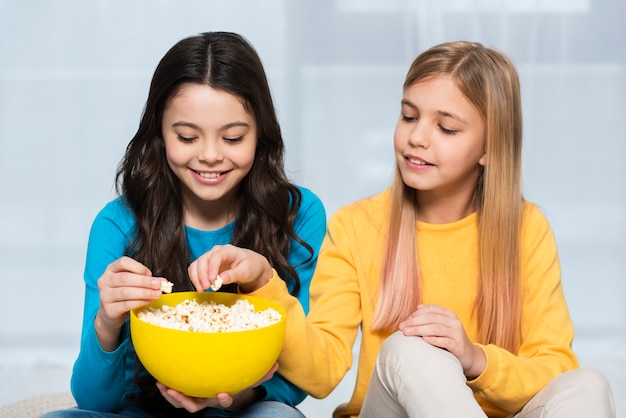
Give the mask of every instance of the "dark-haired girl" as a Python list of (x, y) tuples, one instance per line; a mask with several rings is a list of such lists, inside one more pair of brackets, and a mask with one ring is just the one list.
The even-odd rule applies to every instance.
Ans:
[[(78, 408), (51, 413), (46, 417), (155, 417), (160, 416), (237, 417), (303, 417), (296, 407), (306, 394), (272, 369), (258, 385), (234, 394), (220, 394), (214, 399), (189, 398), (154, 381), (137, 359), (129, 335), (128, 312), (161, 296), (160, 285), (166, 279), (174, 283), (174, 291), (194, 290), (187, 269), (196, 258), (214, 249), (231, 244), (262, 254), (308, 312), (309, 285), (325, 230), (326, 216), (322, 203), (311, 191), (293, 184), (286, 177), (283, 162), (284, 145), (263, 66), (254, 48), (242, 37), (234, 33), (214, 32), (182, 39), (165, 54), (155, 71), (139, 128), (129, 144), (117, 172), (118, 198), (109, 203), (97, 216), (91, 229), (84, 276), (86, 292), (80, 352), (74, 366), (70, 385)], [(238, 287), (230, 285), (221, 290), (236, 292)]]

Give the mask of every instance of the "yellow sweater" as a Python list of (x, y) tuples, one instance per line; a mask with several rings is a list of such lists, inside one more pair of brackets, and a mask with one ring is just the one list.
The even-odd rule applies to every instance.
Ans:
[[(336, 387), (352, 364), (352, 348), (360, 326), (362, 330), (356, 383), (351, 399), (336, 409), (334, 417), (358, 417), (378, 352), (386, 336), (372, 333), (370, 327), (377, 298), (389, 201), (389, 190), (379, 195), (353, 203), (337, 211), (329, 221), (328, 232), (322, 247), (310, 289), (311, 303), (308, 319), (304, 314), (297, 299), (289, 295), (283, 281), (276, 277), (253, 295), (279, 302), (288, 309), (286, 342), (279, 358), (279, 369), (281, 374), (316, 398), (324, 398)], [(553, 378), (562, 372), (579, 367), (571, 346), (574, 332), (560, 281), (560, 269), (555, 241), (549, 223), (537, 207), (530, 203), (525, 203), (523, 219), (523, 284), (522, 345), (516, 355), (494, 345), (481, 346), (487, 357), (487, 366), (482, 375), (467, 383), (489, 417), (504, 417), (518, 410)], [(477, 340), (477, 325), (475, 317), (471, 315), (477, 280), (477, 240), (476, 213), (451, 224), (432, 224), (418, 223), (418, 247), (423, 284), (423, 302), (437, 304), (456, 313), (471, 340)]]

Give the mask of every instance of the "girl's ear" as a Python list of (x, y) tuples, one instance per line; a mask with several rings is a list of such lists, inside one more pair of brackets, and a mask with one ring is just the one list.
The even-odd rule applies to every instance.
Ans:
[(487, 155), (485, 152), (481, 157), (478, 162), (480, 166), (485, 166), (487, 161)]

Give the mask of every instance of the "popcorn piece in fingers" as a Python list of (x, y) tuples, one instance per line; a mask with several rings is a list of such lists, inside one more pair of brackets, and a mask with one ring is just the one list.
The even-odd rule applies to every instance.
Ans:
[(161, 283), (161, 285), (160, 290), (164, 293), (171, 293), (173, 288), (173, 283), (167, 280), (163, 280)]
[(221, 287), (223, 283), (223, 281), (222, 279), (218, 274), (215, 280), (211, 285), (210, 288), (214, 291), (218, 291)]

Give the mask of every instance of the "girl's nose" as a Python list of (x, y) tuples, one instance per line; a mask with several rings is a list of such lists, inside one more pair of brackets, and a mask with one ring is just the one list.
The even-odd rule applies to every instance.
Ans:
[(220, 148), (218, 140), (208, 139), (201, 144), (198, 157), (202, 161), (210, 163), (218, 162), (223, 160), (223, 156)]
[(409, 142), (412, 146), (417, 147), (428, 148), (430, 142), (428, 133), (423, 123), (420, 123), (421, 121), (416, 122), (409, 133), (409, 139), (408, 137)]

